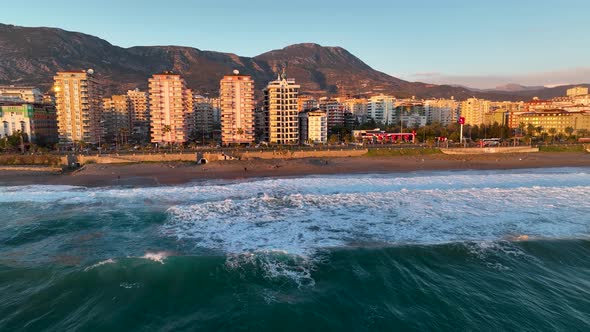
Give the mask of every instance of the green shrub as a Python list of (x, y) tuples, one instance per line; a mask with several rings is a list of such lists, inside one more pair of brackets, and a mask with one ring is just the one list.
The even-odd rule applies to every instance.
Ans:
[(546, 146), (539, 146), (539, 151), (542, 152), (584, 152), (584, 146), (582, 145), (568, 145), (564, 146), (554, 145), (550, 145)]
[(8, 154), (0, 155), (0, 165), (37, 165), (56, 166), (60, 165), (60, 160), (59, 156), (49, 155), (30, 155)]

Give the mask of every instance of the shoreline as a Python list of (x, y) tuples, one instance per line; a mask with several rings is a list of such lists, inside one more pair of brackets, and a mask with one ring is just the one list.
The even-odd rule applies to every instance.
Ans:
[(39, 185), (67, 185), (89, 187), (124, 186), (139, 187), (197, 183), (209, 180), (234, 180), (297, 177), (313, 175), (408, 173), (423, 171), (500, 170), (569, 167), (590, 167), (590, 153), (557, 152), (551, 153), (469, 155), (446, 155), (442, 154), (411, 156), (371, 157), (315, 158), (259, 160), (225, 161), (215, 162), (204, 165), (176, 162), (158, 163), (110, 164), (89, 164), (76, 171), (60, 174), (40, 170), (24, 169), (8, 170), (4, 167), (0, 172), (0, 186)]

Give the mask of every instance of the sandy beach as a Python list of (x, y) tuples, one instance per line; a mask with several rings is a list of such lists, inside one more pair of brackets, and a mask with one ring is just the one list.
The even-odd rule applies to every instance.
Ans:
[(300, 176), (322, 174), (387, 173), (441, 170), (479, 170), (565, 167), (590, 167), (590, 153), (532, 153), (527, 154), (462, 155), (458, 156), (440, 154), (421, 156), (335, 158), (317, 159), (253, 160), (245, 161), (223, 161), (200, 165), (189, 163), (152, 163), (130, 164), (90, 164), (77, 171), (61, 174), (54, 170), (45, 170), (16, 168), (12, 170), (6, 167), (0, 170), (0, 185), (29, 185), (33, 184), (54, 185), (68, 185), (94, 187), (99, 186), (146, 186), (179, 184), (206, 180), (223, 179), (227, 180), (234, 179)]

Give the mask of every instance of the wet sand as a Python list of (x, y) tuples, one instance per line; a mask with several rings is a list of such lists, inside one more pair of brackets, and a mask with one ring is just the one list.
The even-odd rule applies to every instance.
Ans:
[(34, 184), (51, 185), (68, 185), (94, 187), (99, 186), (142, 186), (169, 185), (219, 179), (227, 180), (251, 178), (300, 176), (326, 174), (389, 173), (443, 170), (484, 170), (507, 169), (567, 167), (590, 167), (590, 153), (531, 153), (527, 154), (454, 155), (441, 154), (422, 156), (364, 157), (312, 159), (258, 160), (240, 161), (223, 161), (202, 165), (190, 163), (153, 163), (131, 164), (91, 164), (78, 171), (59, 174), (53, 171), (23, 170), (10, 170), (6, 168), (0, 169), (0, 185), (30, 185)]

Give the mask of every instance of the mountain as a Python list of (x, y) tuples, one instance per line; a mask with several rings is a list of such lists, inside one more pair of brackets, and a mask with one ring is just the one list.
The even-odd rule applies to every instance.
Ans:
[(229, 53), (205, 51), (190, 47), (172, 46), (139, 46), (127, 48), (119, 47), (97, 37), (81, 33), (46, 27), (34, 28), (0, 24), (0, 84), (25, 84), (50, 89), (56, 71), (67, 70), (94, 69), (100, 79), (104, 82), (106, 93), (120, 93), (137, 87), (143, 89), (147, 88), (147, 80), (152, 74), (168, 70), (180, 73), (195, 92), (218, 95), (219, 79), (236, 69), (253, 77), (259, 92), (271, 80), (285, 68), (288, 76), (294, 78), (302, 87), (302, 92), (314, 94), (351, 95), (389, 93), (401, 97), (452, 97), (462, 99), (474, 96), (496, 100), (514, 100), (523, 97), (508, 93), (473, 91), (466, 88), (405, 81), (375, 70), (341, 47), (325, 47), (315, 44), (299, 44), (272, 51), (253, 57), (244, 57)]

